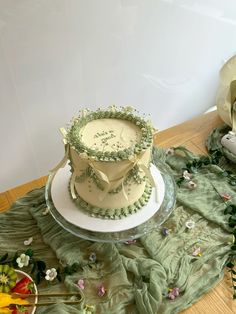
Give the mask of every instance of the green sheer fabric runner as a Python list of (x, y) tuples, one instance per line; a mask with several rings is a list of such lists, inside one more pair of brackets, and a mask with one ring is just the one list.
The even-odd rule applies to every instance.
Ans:
[[(67, 277), (64, 283), (54, 282), (50, 285), (43, 284), (38, 287), (40, 292), (47, 291), (52, 292), (64, 290), (71, 291), (81, 291), (83, 298), (81, 304), (75, 306), (60, 304), (52, 305), (46, 308), (42, 307), (37, 309), (37, 314), (50, 313), (54, 314), (92, 313), (90, 306), (94, 306), (93, 313), (126, 314), (157, 314), (178, 313), (200, 299), (204, 294), (217, 285), (224, 275), (224, 268), (229, 258), (230, 248), (234, 240), (227, 223), (227, 217), (223, 214), (225, 203), (220, 195), (227, 192), (230, 196), (232, 201), (236, 202), (236, 188), (228, 184), (227, 178), (220, 176), (221, 168), (214, 165), (201, 167), (190, 179), (198, 185), (193, 189), (188, 188), (187, 182), (183, 182), (178, 190), (177, 205), (171, 216), (160, 229), (154, 231), (131, 244), (120, 243), (112, 244), (92, 242), (75, 237), (60, 227), (50, 215), (43, 215), (45, 209), (44, 188), (34, 190), (16, 202), (9, 211), (0, 215), (0, 256), (7, 252), (26, 251), (23, 241), (33, 236), (34, 240), (31, 245), (37, 257), (45, 261), (49, 268), (64, 264), (80, 263), (84, 265), (83, 269)], [(156, 149), (154, 153), (154, 162), (159, 157), (168, 164), (174, 176), (180, 177), (187, 162), (191, 161), (197, 157), (183, 148), (175, 149), (175, 155), (166, 155), (162, 149)], [(172, 300), (168, 298), (169, 288), (179, 288), (180, 295)], [(86, 265), (90, 255), (93, 251), (97, 257), (97, 262), (91, 266)], [(97, 289), (100, 284), (105, 285), (106, 291), (104, 296), (98, 296)], [(84, 279), (86, 289), (80, 290), (77, 285), (78, 279)], [(192, 229), (187, 228), (185, 224), (191, 220), (196, 224)]]

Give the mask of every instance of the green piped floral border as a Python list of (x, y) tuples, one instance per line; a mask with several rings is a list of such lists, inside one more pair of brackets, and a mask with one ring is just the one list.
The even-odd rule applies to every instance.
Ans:
[[(93, 112), (87, 109), (84, 109), (79, 117), (74, 119), (71, 126), (68, 131), (66, 138), (67, 142), (80, 154), (82, 154), (89, 158), (99, 161), (117, 161), (124, 160), (128, 159), (133, 156), (140, 153), (148, 148), (152, 145), (153, 132), (154, 130), (150, 121), (146, 121), (146, 120), (138, 116), (132, 114), (133, 109), (130, 107), (123, 107), (119, 108), (115, 106), (111, 106), (106, 110), (99, 109)], [(140, 142), (136, 143), (135, 145), (123, 150), (116, 152), (104, 152), (87, 147), (81, 140), (80, 130), (89, 122), (98, 119), (102, 119), (105, 118), (113, 118), (125, 120), (132, 122), (141, 129), (141, 137)]]
[[(126, 207), (124, 207), (116, 209), (112, 209), (106, 208), (106, 209), (93, 206), (85, 201), (78, 195), (76, 191), (75, 191), (77, 199), (72, 199), (78, 208), (88, 215), (92, 217), (104, 219), (108, 219), (115, 220), (124, 218), (135, 213), (148, 203), (149, 200), (152, 192), (152, 187), (148, 181), (146, 181), (146, 184), (144, 192), (140, 198), (133, 204)], [(70, 191), (70, 183), (69, 185), (69, 193)]]

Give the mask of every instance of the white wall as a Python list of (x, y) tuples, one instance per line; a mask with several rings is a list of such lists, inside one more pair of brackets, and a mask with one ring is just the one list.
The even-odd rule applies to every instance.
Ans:
[(63, 156), (63, 147), (58, 129), (69, 121), (83, 105), (94, 108), (100, 105), (116, 104), (121, 105), (128, 104), (150, 113), (157, 128), (162, 129), (190, 118), (204, 111), (213, 105), (218, 82), (218, 70), (226, 59), (236, 52), (236, 2), (232, 0), (117, 0), (0, 0), (0, 125), (1, 143), (0, 166), (0, 190), (4, 190), (46, 174)]

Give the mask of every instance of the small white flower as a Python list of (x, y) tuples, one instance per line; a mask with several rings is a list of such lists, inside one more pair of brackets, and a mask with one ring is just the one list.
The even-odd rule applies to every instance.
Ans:
[(185, 226), (189, 229), (193, 229), (195, 226), (195, 222), (192, 220), (188, 220), (185, 224)]
[(201, 248), (199, 247), (197, 248), (196, 248), (192, 254), (192, 256), (196, 257), (197, 256), (201, 257), (199, 256), (203, 255), (201, 253)]
[(185, 180), (190, 181), (192, 177), (192, 174), (190, 173), (186, 170), (184, 170), (182, 175)]
[(29, 245), (33, 242), (33, 237), (28, 238), (30, 239), (24, 241), (24, 245), (28, 246)]
[(165, 153), (167, 154), (165, 155), (168, 155), (173, 156), (175, 153), (175, 151), (173, 147), (171, 147), (167, 149)]
[(189, 181), (187, 185), (189, 189), (194, 189), (198, 186), (197, 185), (195, 182), (191, 181)]
[(45, 279), (49, 281), (53, 281), (57, 276), (57, 272), (55, 268), (51, 268), (50, 270), (49, 268), (46, 272), (46, 274)]
[(21, 256), (17, 258), (16, 261), (18, 265), (19, 268), (21, 268), (25, 266), (28, 266), (29, 264), (30, 256), (27, 255), (23, 253), (24, 254), (19, 255)]

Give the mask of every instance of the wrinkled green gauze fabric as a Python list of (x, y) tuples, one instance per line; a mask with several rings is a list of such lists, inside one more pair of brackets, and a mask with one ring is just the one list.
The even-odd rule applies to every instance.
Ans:
[[(85, 308), (86, 303), (95, 306), (94, 314), (127, 314), (161, 314), (178, 313), (195, 302), (216, 285), (223, 277), (225, 264), (228, 260), (233, 238), (227, 225), (227, 217), (223, 213), (225, 206), (219, 194), (225, 192), (230, 193), (234, 202), (236, 198), (236, 190), (227, 183), (227, 179), (218, 175), (223, 170), (216, 166), (209, 165), (199, 170), (192, 179), (197, 183), (196, 189), (190, 191), (184, 183), (178, 190), (176, 207), (164, 226), (170, 230), (168, 237), (163, 235), (162, 230), (158, 229), (141, 238), (134, 244), (127, 245), (122, 243), (112, 244), (92, 242), (76, 237), (63, 229), (54, 220), (50, 214), (43, 215), (46, 206), (44, 196), (44, 188), (34, 190), (16, 202), (8, 212), (0, 215), (0, 256), (7, 252), (22, 252), (26, 250), (23, 242), (30, 237), (34, 238), (32, 245), (36, 257), (45, 261), (48, 268), (55, 267), (61, 264), (71, 264), (75, 262), (87, 265), (90, 253), (95, 252), (97, 256), (97, 263), (92, 267), (84, 266), (82, 270), (66, 278), (64, 283), (60, 284), (55, 281), (50, 285), (40, 284), (38, 288), (40, 292), (46, 291), (51, 292), (67, 289), (67, 291), (79, 291), (76, 282), (83, 277), (85, 281), (85, 289), (81, 291), (83, 298), (82, 303), (77, 306), (58, 304), (46, 308), (42, 307), (37, 309), (37, 314), (55, 313), (60, 314), (89, 313)], [(166, 156), (162, 149), (154, 149), (153, 161), (162, 160), (168, 164), (173, 175), (179, 177), (185, 164), (197, 157), (180, 147), (173, 156)], [(180, 290), (180, 296), (171, 301), (167, 296), (168, 289), (177, 286)], [(97, 288), (102, 283), (106, 288), (106, 294), (102, 297), (97, 296)], [(195, 228), (188, 230), (184, 224), (190, 219), (195, 222)], [(193, 251), (201, 247), (202, 256), (193, 256)], [(29, 272), (27, 268), (22, 269)]]
[(217, 149), (221, 151), (225, 157), (234, 163), (236, 163), (236, 156), (229, 151), (229, 150), (222, 146), (221, 142), (221, 138), (230, 131), (231, 131), (231, 128), (230, 127), (226, 125), (223, 125), (219, 127), (214, 129), (210, 134), (207, 139), (206, 144), (208, 151), (212, 151)]

